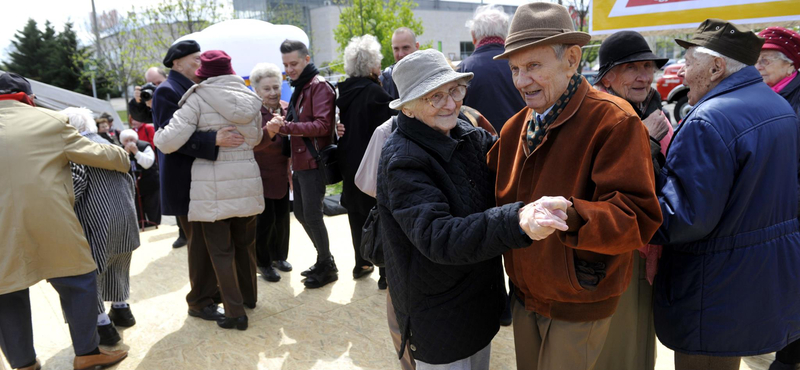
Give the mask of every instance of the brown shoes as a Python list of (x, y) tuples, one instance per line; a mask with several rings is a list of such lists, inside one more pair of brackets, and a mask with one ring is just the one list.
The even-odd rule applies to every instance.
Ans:
[(40, 370), (42, 367), (37, 357), (36, 361), (37, 362), (33, 365), (17, 369), (20, 370)]
[(116, 364), (126, 358), (128, 354), (127, 351), (122, 350), (112, 351), (99, 348), (100, 354), (85, 356), (76, 356), (73, 365), (75, 370), (95, 369), (98, 367), (104, 368), (108, 366)]

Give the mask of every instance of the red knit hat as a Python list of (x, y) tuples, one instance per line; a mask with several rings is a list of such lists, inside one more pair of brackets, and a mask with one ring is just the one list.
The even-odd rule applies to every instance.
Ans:
[(211, 50), (203, 53), (200, 55), (201, 67), (194, 73), (199, 77), (205, 79), (222, 75), (235, 74), (235, 73), (231, 65), (231, 57), (223, 51), (219, 50)]
[(761, 50), (776, 50), (781, 52), (793, 61), (795, 69), (800, 69), (800, 34), (782, 27), (769, 27), (760, 32), (758, 35), (766, 40)]

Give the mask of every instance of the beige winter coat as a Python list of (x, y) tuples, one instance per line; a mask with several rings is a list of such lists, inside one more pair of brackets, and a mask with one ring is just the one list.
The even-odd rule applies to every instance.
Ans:
[(131, 169), (128, 154), (120, 147), (95, 143), (81, 136), (75, 128), (67, 124), (67, 118), (59, 113), (30, 106), (16, 101), (0, 100), (0, 257), (0, 295), (25, 289), (44, 279), (81, 275), (94, 271), (96, 267), (88, 244), (73, 208), (75, 200), (70, 162), (126, 173)]
[(197, 158), (193, 161), (188, 221), (212, 222), (234, 217), (244, 217), (259, 214), (264, 210), (263, 188), (259, 168), (254, 158), (253, 149), (262, 139), (261, 118), (260, 109), (262, 105), (261, 99), (246, 87), (242, 78), (235, 75), (224, 75), (211, 78), (189, 89), (179, 103), (180, 108), (176, 111), (170, 123), (156, 132), (154, 140), (156, 146), (163, 152), (167, 154), (174, 152), (184, 145), (195, 131), (216, 131), (229, 126), (236, 126), (236, 130), (245, 137), (245, 142), (237, 147), (220, 147), (216, 161)]

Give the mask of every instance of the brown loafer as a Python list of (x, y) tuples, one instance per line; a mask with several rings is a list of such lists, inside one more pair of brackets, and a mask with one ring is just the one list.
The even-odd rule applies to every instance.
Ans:
[(127, 357), (128, 352), (123, 350), (112, 351), (99, 348), (100, 354), (85, 356), (76, 356), (73, 365), (75, 370), (94, 369), (98, 367), (104, 368), (115, 364), (121, 361)]
[(42, 367), (37, 357), (35, 364), (33, 365), (17, 369), (20, 370), (40, 370)]

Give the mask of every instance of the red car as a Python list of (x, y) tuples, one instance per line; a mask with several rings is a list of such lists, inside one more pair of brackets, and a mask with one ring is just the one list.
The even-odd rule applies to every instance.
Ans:
[(683, 78), (678, 76), (678, 72), (685, 64), (680, 62), (667, 66), (664, 70), (664, 74), (657, 79), (657, 89), (663, 101), (669, 104), (675, 103), (673, 114), (678, 123), (688, 114), (692, 107), (688, 103), (688, 97), (687, 95), (689, 88), (683, 84)]

